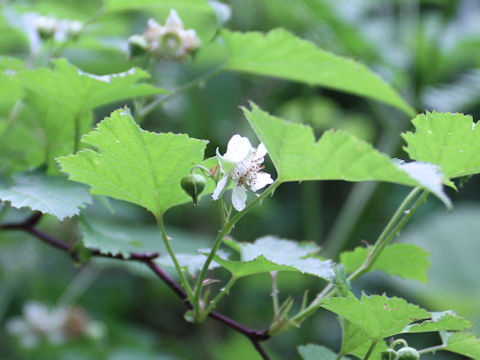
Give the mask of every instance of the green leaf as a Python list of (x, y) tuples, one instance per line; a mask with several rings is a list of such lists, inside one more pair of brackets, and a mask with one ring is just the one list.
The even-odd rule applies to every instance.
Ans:
[(470, 357), (474, 359), (480, 359), (480, 340), (474, 334), (468, 333), (450, 333), (443, 337), (446, 344), (444, 350), (450, 351)]
[(330, 280), (334, 277), (333, 264), (330, 260), (324, 261), (314, 258), (305, 258), (318, 252), (319, 248), (312, 243), (300, 244), (294, 241), (281, 239), (271, 236), (267, 236), (258, 239), (253, 243), (242, 243), (238, 244), (240, 251), (240, 261), (232, 261), (220, 256), (215, 256), (215, 261), (228, 270), (236, 277), (240, 277), (274, 271), (288, 271), (299, 272)]
[(408, 131), (402, 135), (408, 145), (404, 148), (411, 158), (416, 160), (423, 161), (438, 165), (446, 177), (453, 178), (480, 173), (480, 128), (476, 127), (471, 116), (460, 114), (428, 112), (415, 117), (412, 121), (416, 129), (414, 133)]
[[(82, 137), (82, 142), (97, 148), (97, 152), (90, 149), (80, 151), (76, 154), (57, 159), (62, 170), (70, 175), (71, 180), (82, 182), (90, 185), (92, 193), (108, 196), (140, 205), (159, 217), (170, 207), (192, 201), (190, 197), (181, 189), (180, 182), (182, 177), (191, 172), (191, 168), (203, 160), (206, 141), (190, 138), (186, 135), (167, 133), (156, 133), (144, 131), (136, 124), (128, 109), (120, 109), (113, 112), (110, 117), (105, 119), (97, 125), (96, 129)], [(211, 192), (213, 185), (209, 184)]]
[(369, 144), (342, 131), (326, 131), (320, 139), (316, 142), (312, 128), (301, 124), (290, 123), (273, 116), (262, 110), (252, 102), (252, 110), (243, 109), (246, 117), (259, 138), (265, 145), (277, 170), (279, 181), (284, 182), (292, 181), (325, 180), (366, 181), (370, 180), (383, 181), (412, 186), (420, 186), (429, 190), (442, 200), (449, 208), (452, 204), (443, 192), (442, 181), (443, 175), (438, 173), (433, 165), (421, 163), (412, 163), (406, 164), (395, 162), (387, 156), (377, 151)]
[(449, 331), (458, 331), (467, 329), (473, 326), (471, 322), (459, 316), (453, 311), (449, 311), (439, 312), (432, 312), (431, 315), (432, 316), (431, 320), (426, 320), (419, 324), (408, 325), (403, 331), (405, 333), (419, 333), (424, 332)]
[(13, 207), (20, 208), (27, 207), (33, 210), (48, 214), (55, 216), (61, 220), (79, 214), (81, 208), (91, 203), (91, 198), (84, 186), (68, 181), (65, 177), (55, 176), (49, 176), (39, 173), (22, 173), (14, 175), (12, 183), (0, 185), (0, 200), (5, 201), (9, 201)]
[[(317, 345), (313, 344), (309, 344), (307, 345), (303, 345), (298, 347), (298, 351), (301, 356), (303, 360), (336, 360), (338, 355), (331, 350), (324, 346)], [(342, 360), (346, 360), (348, 359), (342, 356)]]
[[(394, 244), (385, 248), (375, 262), (370, 271), (379, 270), (391, 275), (395, 275), (403, 278), (416, 280), (424, 282), (428, 281), (427, 273), (430, 265), (429, 258), (431, 254), (419, 247), (412, 244)], [(368, 254), (368, 249), (362, 247), (358, 247), (353, 251), (345, 252), (340, 255), (340, 261), (344, 266), (347, 273), (352, 273), (364, 262)]]
[(74, 151), (78, 150), (78, 141), (81, 135), (90, 129), (92, 121), (92, 110), (99, 106), (113, 102), (134, 97), (139, 97), (162, 93), (166, 91), (148, 84), (137, 83), (138, 81), (149, 77), (148, 73), (140, 69), (133, 68), (123, 73), (99, 76), (85, 73), (70, 64), (64, 59), (54, 61), (55, 68), (52, 70), (44, 68), (20, 72), (16, 75), (17, 80), (26, 92), (26, 101), (32, 109), (38, 123), (36, 131), (39, 137), (43, 139), (45, 148), (45, 157), (52, 165), (55, 157), (65, 155)]
[(325, 299), (320, 306), (333, 312), (351, 322), (366, 332), (371, 340), (379, 340), (386, 337), (401, 333), (405, 327), (415, 321), (431, 318), (430, 313), (416, 305), (407, 303), (404, 299), (395, 297), (389, 298), (384, 295), (375, 295), (369, 296), (363, 295), (359, 301), (355, 296)]
[(299, 38), (287, 31), (279, 28), (271, 31), (266, 34), (255, 32), (241, 33), (224, 30), (222, 33), (229, 56), (225, 68), (229, 70), (281, 78), (305, 83), (309, 85), (316, 85), (338, 90), (381, 101), (398, 108), (411, 116), (415, 114), (414, 110), (402, 99), (394, 89), (365, 66), (350, 59), (338, 56), (316, 47), (313, 43)]
[[(371, 345), (372, 341), (368, 334), (363, 330), (354, 324), (344, 319), (341, 319), (342, 333), (342, 346), (339, 354), (345, 355), (349, 354), (354, 355), (363, 360)], [(380, 359), (380, 353), (384, 351), (388, 348), (383, 341), (379, 341), (376, 345), (371, 355), (371, 359)]]

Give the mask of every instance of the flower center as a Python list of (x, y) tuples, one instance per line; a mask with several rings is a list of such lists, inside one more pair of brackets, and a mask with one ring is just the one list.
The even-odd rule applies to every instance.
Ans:
[(255, 152), (253, 152), (252, 156), (238, 163), (233, 170), (231, 177), (235, 181), (238, 186), (247, 186), (251, 187), (255, 182), (257, 175), (265, 167), (261, 164), (263, 163), (263, 158), (255, 158)]

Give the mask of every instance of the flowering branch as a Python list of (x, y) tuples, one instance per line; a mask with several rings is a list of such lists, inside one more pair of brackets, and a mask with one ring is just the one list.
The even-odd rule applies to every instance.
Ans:
[[(91, 250), (91, 256), (105, 257), (127, 261), (135, 261), (143, 263), (149, 267), (185, 304), (188, 308), (192, 308), (192, 304), (188, 300), (186, 292), (176, 281), (160, 268), (161, 267), (153, 260), (158, 257), (160, 253), (130, 253), (128, 258), (124, 257), (120, 254), (115, 255), (102, 253), (98, 250)], [(32, 235), (38, 239), (54, 247), (70, 254), (74, 260), (78, 260), (78, 253), (72, 250), (72, 246), (50, 235), (35, 228), (42, 216), (41, 212), (36, 212), (31, 216), (22, 222), (10, 223), (0, 225), (0, 230), (19, 230), (24, 231)], [(244, 326), (230, 318), (214, 311), (208, 313), (209, 317), (242, 334), (247, 337), (260, 355), (265, 360), (270, 360), (270, 358), (261, 345), (261, 342), (269, 339), (268, 329), (262, 330), (251, 329)]]

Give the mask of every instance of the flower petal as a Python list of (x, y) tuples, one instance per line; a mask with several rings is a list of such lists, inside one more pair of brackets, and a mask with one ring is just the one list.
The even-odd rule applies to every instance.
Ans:
[(258, 159), (258, 158), (262, 158), (266, 156), (267, 152), (267, 150), (264, 144), (262, 143), (260, 143), (256, 151), (255, 157)]
[(212, 195), (213, 200), (217, 200), (227, 184), (228, 178), (229, 177), (225, 176), (219, 181), (218, 181), (217, 185)]
[(233, 189), (232, 196), (232, 203), (234, 207), (237, 211), (240, 211), (244, 209), (246, 205), (247, 195), (247, 194), (246, 190), (244, 186), (239, 186), (235, 185)]
[(269, 184), (273, 183), (273, 179), (272, 179), (270, 174), (262, 172), (261, 172), (256, 175), (256, 179), (252, 182), (251, 186), (251, 190), (255, 192), (256, 191), (263, 188), (264, 187)]
[(174, 28), (178, 27), (179, 28), (183, 28), (183, 23), (175, 9), (171, 9), (171, 10), (167, 19), (166, 18), (165, 26), (171, 27)]
[(227, 151), (223, 157), (228, 160), (237, 163), (244, 160), (252, 153), (253, 149), (249, 139), (245, 137), (241, 137), (240, 135), (236, 134), (230, 140), (227, 146)]

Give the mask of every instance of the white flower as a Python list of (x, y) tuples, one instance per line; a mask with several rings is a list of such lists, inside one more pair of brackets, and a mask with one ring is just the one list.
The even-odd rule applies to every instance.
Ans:
[(164, 25), (162, 26), (153, 19), (148, 20), (148, 26), (143, 35), (148, 43), (148, 48), (150, 52), (163, 57), (178, 60), (183, 60), (187, 55), (200, 47), (201, 42), (196, 33), (195, 30), (191, 29), (186, 30), (182, 21), (176, 11), (172, 8)]
[(254, 192), (274, 182), (269, 174), (262, 172), (264, 158), (267, 153), (265, 146), (261, 142), (257, 149), (253, 148), (248, 138), (236, 134), (230, 140), (227, 147), (227, 151), (222, 157), (217, 147), (217, 156), (224, 177), (219, 181), (216, 188), (213, 193), (212, 198), (217, 201), (220, 195), (227, 185), (230, 180), (233, 180), (234, 184), (232, 195), (232, 204), (237, 211), (242, 211), (245, 207), (247, 196), (247, 186)]

